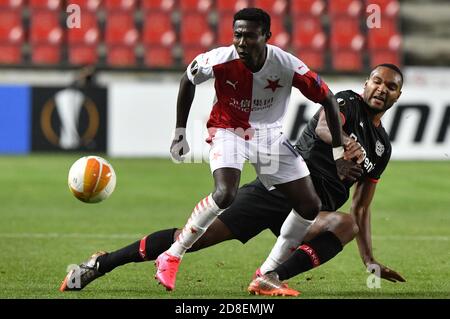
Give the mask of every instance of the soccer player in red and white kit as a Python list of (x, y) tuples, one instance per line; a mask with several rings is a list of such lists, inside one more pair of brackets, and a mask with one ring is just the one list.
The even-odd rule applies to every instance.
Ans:
[[(181, 233), (171, 247), (156, 259), (157, 272), (155, 278), (168, 290), (174, 289), (177, 271), (183, 255), (202, 235), (213, 222), (233, 201), (238, 190), (242, 168), (245, 160), (249, 160), (255, 168), (259, 178), (267, 189), (275, 187), (288, 198), (295, 214), (304, 217), (291, 221), (292, 231), (300, 236), (305, 233), (320, 210), (321, 202), (315, 191), (306, 164), (282, 133), (282, 122), (289, 100), (292, 86), (298, 88), (307, 98), (324, 106), (328, 125), (332, 136), (332, 143), (338, 171), (351, 169), (351, 162), (343, 160), (342, 132), (339, 116), (339, 106), (334, 96), (318, 75), (313, 72), (299, 59), (275, 46), (266, 44), (270, 37), (270, 16), (259, 8), (247, 8), (235, 13), (233, 24), (234, 32), (233, 45), (218, 48), (197, 56), (189, 66), (181, 81), (177, 103), (176, 134), (171, 146), (172, 157), (180, 161), (189, 150), (185, 130), (189, 113), (195, 93), (195, 86), (209, 79), (215, 78), (215, 97), (213, 107), (207, 125), (210, 135), (207, 141), (210, 145), (210, 167), (214, 178), (215, 186), (214, 191), (197, 204)], [(355, 168), (355, 175), (360, 174), (359, 168)]]

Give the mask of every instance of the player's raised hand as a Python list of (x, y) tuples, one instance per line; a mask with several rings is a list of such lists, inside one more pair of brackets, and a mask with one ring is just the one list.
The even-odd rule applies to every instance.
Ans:
[(351, 160), (347, 160), (343, 158), (342, 158), (335, 160), (338, 177), (342, 180), (344, 180), (354, 182), (362, 175), (363, 171), (359, 164)]
[(365, 156), (364, 151), (361, 145), (357, 142), (350, 138), (346, 142), (344, 146), (345, 151), (344, 154), (344, 159), (347, 160), (355, 160), (357, 164), (361, 164), (363, 161)]
[(170, 149), (171, 156), (173, 161), (178, 162), (183, 162), (184, 160), (184, 155), (186, 155), (190, 150), (190, 148), (186, 138), (186, 129), (184, 128), (176, 128), (173, 140)]
[[(373, 261), (372, 263), (371, 261), (372, 269), (375, 269), (374, 265), (378, 266), (380, 270), (379, 276), (383, 279), (393, 282), (406, 282), (406, 281), (400, 274), (384, 265), (376, 261)], [(378, 274), (375, 270), (371, 271), (377, 275), (379, 275)]]

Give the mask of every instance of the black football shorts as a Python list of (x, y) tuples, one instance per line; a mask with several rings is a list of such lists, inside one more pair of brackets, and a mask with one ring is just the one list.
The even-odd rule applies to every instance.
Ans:
[[(239, 189), (235, 199), (231, 206), (227, 209), (218, 217), (229, 229), (235, 237), (235, 238), (244, 243), (266, 229), (270, 229), (275, 236), (279, 235), (282, 224), (292, 209), (286, 197), (277, 190), (268, 191), (260, 181), (257, 179), (252, 182), (243, 186)], [(348, 197), (348, 192), (342, 187), (336, 186), (336, 184), (326, 180), (322, 177), (311, 176), (317, 192), (322, 201), (322, 207), (321, 211), (336, 211), (340, 206), (344, 204)]]

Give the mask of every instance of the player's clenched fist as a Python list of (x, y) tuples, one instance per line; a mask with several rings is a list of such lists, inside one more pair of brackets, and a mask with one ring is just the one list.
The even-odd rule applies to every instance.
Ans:
[(176, 128), (173, 140), (170, 149), (171, 156), (173, 160), (177, 162), (181, 162), (184, 161), (184, 155), (186, 155), (190, 150), (189, 145), (186, 138), (186, 128)]

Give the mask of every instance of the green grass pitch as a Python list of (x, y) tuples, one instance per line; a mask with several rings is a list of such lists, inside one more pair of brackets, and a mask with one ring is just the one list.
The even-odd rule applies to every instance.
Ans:
[[(187, 164), (177, 165), (168, 160), (156, 159), (112, 159), (118, 178), (117, 188), (111, 198), (101, 204), (85, 204), (72, 197), (67, 186), (68, 167), (81, 155), (51, 155), (18, 157), (0, 156), (0, 298), (249, 298), (262, 298), (247, 295), (246, 288), (253, 273), (269, 252), (275, 240), (271, 233), (266, 231), (245, 245), (232, 241), (185, 256), (178, 275), (177, 289), (169, 294), (153, 280), (155, 268), (152, 262), (125, 265), (94, 282), (81, 292), (62, 293), (57, 290), (69, 264), (80, 263), (96, 250), (114, 250), (132, 242), (151, 232), (183, 225), (195, 204), (212, 189), (212, 181), (207, 164)], [(449, 161), (435, 162), (398, 162), (392, 161), (380, 182), (372, 208), (373, 245), (376, 259), (401, 273), (407, 279), (407, 283), (392, 283), (382, 280), (380, 289), (369, 289), (366, 285), (368, 274), (361, 263), (355, 242), (348, 245), (336, 258), (319, 268), (291, 279), (289, 285), (302, 291), (300, 298), (450, 298), (450, 165)], [(242, 179), (243, 184), (255, 177), (252, 167), (246, 166)]]

